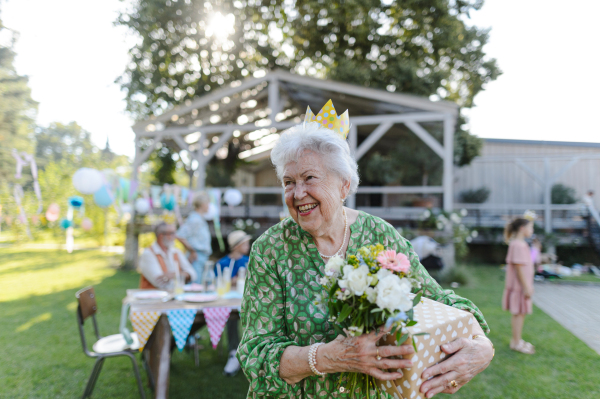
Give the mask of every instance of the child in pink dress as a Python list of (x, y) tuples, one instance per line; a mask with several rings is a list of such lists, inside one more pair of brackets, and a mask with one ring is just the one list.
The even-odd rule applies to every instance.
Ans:
[(506, 273), (505, 288), (502, 301), (503, 310), (511, 311), (512, 317), (512, 338), (510, 344), (511, 349), (522, 353), (529, 354), (536, 353), (533, 345), (524, 341), (521, 337), (525, 316), (532, 313), (532, 306), (533, 284), (535, 271), (529, 245), (524, 240), (533, 234), (533, 222), (524, 218), (517, 218), (507, 225), (504, 232), (505, 238), (509, 245), (506, 261), (507, 266)]

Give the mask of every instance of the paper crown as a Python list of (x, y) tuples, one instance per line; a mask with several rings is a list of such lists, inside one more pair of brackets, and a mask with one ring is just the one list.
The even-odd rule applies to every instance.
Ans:
[(537, 216), (535, 212), (530, 210), (528, 210), (524, 212), (523, 218), (528, 220), (531, 221), (535, 221), (537, 218)]
[(350, 127), (348, 112), (347, 110), (341, 115), (337, 114), (333, 105), (332, 100), (329, 100), (316, 116), (308, 106), (305, 117), (305, 122), (316, 122), (321, 123), (323, 127), (332, 130), (345, 140), (347, 137)]

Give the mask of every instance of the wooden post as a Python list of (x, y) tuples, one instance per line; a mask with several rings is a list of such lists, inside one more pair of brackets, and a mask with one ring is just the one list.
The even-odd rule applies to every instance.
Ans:
[[(349, 135), (349, 143), (351, 154), (356, 160), (357, 140), (357, 127), (354, 123), (350, 128)], [(347, 208), (356, 209), (356, 194), (352, 194), (347, 198), (346, 203)]]
[[(137, 268), (139, 251), (139, 233), (136, 228), (135, 223), (135, 218), (136, 214), (135, 207), (132, 208), (130, 220), (126, 227), (125, 253), (121, 268), (125, 270), (136, 270)], [(146, 154), (140, 154), (140, 143), (136, 133), (135, 144), (135, 154), (132, 171), (131, 178), (132, 181), (137, 180), (138, 174), (138, 168), (142, 161), (143, 163), (142, 156)], [(156, 140), (155, 140), (151, 148), (154, 148), (156, 144)], [(149, 154), (149, 151), (144, 152)]]
[(443, 128), (444, 155), (443, 160), (444, 164), (443, 171), (443, 210), (450, 213), (453, 209), (453, 167), (454, 151), (453, 147), (454, 141), (455, 118), (449, 114), (444, 117)]

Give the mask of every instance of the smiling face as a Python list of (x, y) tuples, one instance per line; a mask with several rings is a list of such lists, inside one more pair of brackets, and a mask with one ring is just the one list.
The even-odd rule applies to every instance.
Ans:
[(305, 230), (315, 238), (327, 233), (331, 228), (335, 228), (340, 221), (343, 225), (342, 209), (343, 205), (341, 200), (347, 196), (350, 188), (350, 182), (345, 182), (326, 168), (320, 156), (308, 150), (300, 158), (299, 162), (292, 162), (286, 165), (283, 175), (283, 182), (285, 190), (285, 202), (293, 219)]

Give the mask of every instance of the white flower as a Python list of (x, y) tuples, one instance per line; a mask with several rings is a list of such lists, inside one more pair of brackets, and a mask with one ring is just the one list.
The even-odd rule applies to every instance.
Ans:
[(474, 238), (478, 237), (478, 232), (477, 230), (474, 230), (471, 232), (471, 236)]
[(328, 286), (330, 283), (330, 281), (328, 277), (323, 277), (319, 279), (319, 284), (323, 286)]
[(371, 287), (368, 287), (366, 288), (367, 300), (372, 303), (376, 303), (377, 297), (377, 291), (375, 288)]
[(411, 283), (409, 279), (400, 277), (396, 275), (390, 275), (381, 280), (376, 287), (377, 293), (376, 303), (379, 308), (386, 309), (390, 311), (399, 310), (406, 311), (410, 310), (412, 306), (412, 301), (408, 298), (411, 291)]
[(460, 213), (462, 217), (466, 217), (468, 215), (468, 211), (467, 210), (463, 208), (463, 209), (460, 210)]
[(353, 336), (357, 336), (356, 337), (361, 335), (363, 331), (363, 327), (351, 326), (349, 328), (348, 326), (348, 330)]
[(440, 222), (438, 222), (437, 221), (436, 226), (438, 230), (443, 230), (444, 226), (444, 223)]
[(355, 269), (353, 266), (346, 265), (343, 269), (344, 275), (344, 279), (339, 281), (339, 286), (349, 291), (353, 294), (359, 296), (363, 295), (366, 289), (370, 284), (374, 277), (369, 276), (369, 269), (367, 265), (362, 265)]
[(376, 274), (378, 280), (380, 281), (384, 279), (386, 277), (393, 274), (392, 270), (381, 268)]
[(461, 220), (460, 216), (455, 213), (453, 213), (450, 215), (450, 219), (453, 223), (457, 224), (461, 222)]
[(467, 239), (465, 239), (467, 243), (471, 243), (472, 242), (472, 238), (469, 236), (467, 237), (465, 238)]
[(345, 264), (345, 263), (344, 259), (339, 256), (335, 256), (329, 260), (326, 265), (325, 268), (326, 273), (329, 272), (336, 273), (334, 274), (339, 274), (341, 269)]

